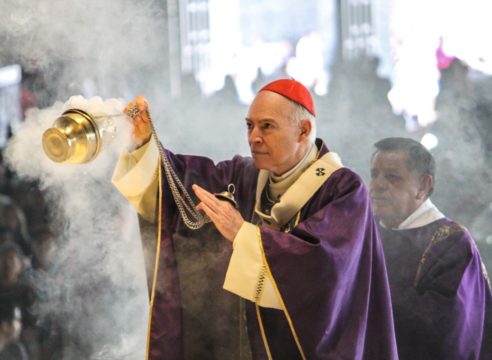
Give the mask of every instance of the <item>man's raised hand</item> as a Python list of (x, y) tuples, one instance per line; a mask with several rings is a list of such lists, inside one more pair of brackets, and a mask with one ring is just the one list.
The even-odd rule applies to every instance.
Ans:
[(150, 122), (150, 116), (148, 103), (146, 99), (142, 96), (138, 96), (135, 100), (132, 101), (125, 107), (124, 112), (131, 118), (134, 127), (133, 132), (133, 136), (135, 141), (138, 146), (140, 146), (145, 143), (150, 139), (152, 132)]
[(211, 193), (197, 185), (193, 185), (192, 187), (196, 195), (201, 201), (196, 208), (205, 212), (225, 239), (226, 239), (232, 242), (236, 236), (244, 221), (240, 213), (227, 201), (220, 200)]

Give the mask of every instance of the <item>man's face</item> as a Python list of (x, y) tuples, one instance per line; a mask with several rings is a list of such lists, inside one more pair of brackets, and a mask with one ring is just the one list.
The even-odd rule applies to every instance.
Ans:
[(402, 151), (378, 151), (374, 156), (371, 163), (371, 171), (370, 194), (374, 211), (377, 216), (381, 219), (385, 226), (395, 228), (420, 206), (426, 200), (427, 190), (422, 189), (422, 182), (420, 178), (408, 169), (407, 162), (407, 155)]
[(255, 98), (249, 109), (246, 121), (248, 129), (248, 140), (251, 150), (252, 156), (258, 169), (265, 169), (270, 171), (277, 175), (281, 175), (295, 166), (303, 158), (306, 147), (303, 141), (303, 134), (300, 126), (291, 121), (290, 116), (295, 106), (282, 96), (273, 92), (267, 91), (261, 91)]

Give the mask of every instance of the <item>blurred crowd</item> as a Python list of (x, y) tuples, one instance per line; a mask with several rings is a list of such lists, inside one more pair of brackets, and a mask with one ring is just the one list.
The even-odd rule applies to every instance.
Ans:
[[(54, 322), (45, 317), (39, 318), (36, 307), (43, 295), (40, 285), (52, 269), (55, 256), (59, 247), (59, 236), (52, 229), (50, 217), (51, 212), (45, 194), (36, 182), (19, 178), (5, 163), (2, 148), (0, 154), (0, 360), (34, 360), (51, 359), (59, 347), (59, 331)], [(20, 94), (22, 116), (28, 108), (44, 103), (43, 97), (46, 92), (38, 91), (39, 85), (34, 74), (24, 74)]]
[(42, 292), (37, 287), (43, 277), (50, 271), (59, 243), (58, 237), (50, 227), (48, 217), (50, 212), (44, 195), (36, 183), (18, 179), (8, 168), (0, 156), (0, 359), (16, 360), (21, 359), (49, 359), (48, 355), (56, 348), (56, 336), (54, 327), (44, 319), (39, 319), (36, 315), (36, 300), (42, 296)]

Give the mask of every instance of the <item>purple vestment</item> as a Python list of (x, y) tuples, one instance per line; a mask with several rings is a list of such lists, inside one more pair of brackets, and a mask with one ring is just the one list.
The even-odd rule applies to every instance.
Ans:
[[(266, 350), (261, 335), (257, 314), (261, 314), (261, 320), (273, 359), (302, 359), (301, 351), (306, 359), (367, 359), (380, 360), (397, 358), (389, 289), (382, 250), (367, 191), (360, 177), (344, 167), (335, 171), (300, 211), (299, 221), (287, 233), (259, 225), (266, 260), (287, 311), (259, 308), (257, 312), (253, 303), (248, 301), (246, 308), (248, 331), (254, 359), (266, 359)], [(167, 184), (163, 183), (162, 230), (158, 276), (151, 318), (149, 359), (183, 359), (182, 339), (182, 318), (176, 260), (174, 255), (173, 234), (181, 224)], [(245, 221), (257, 222), (252, 218), (258, 172), (252, 159), (237, 156), (232, 160), (215, 165), (211, 160), (201, 157), (168, 154), (170, 161), (188, 190), (194, 182), (213, 193), (224, 191), (231, 182), (236, 188), (236, 199)], [(324, 155), (329, 150), (318, 140), (319, 156)]]
[(403, 360), (436, 359), (456, 360), (461, 359), (492, 359), (492, 299), (487, 277), (477, 249), (468, 231), (449, 219), (444, 218), (418, 228), (403, 230), (390, 230), (382, 228), (381, 233), (390, 283), (399, 356)]

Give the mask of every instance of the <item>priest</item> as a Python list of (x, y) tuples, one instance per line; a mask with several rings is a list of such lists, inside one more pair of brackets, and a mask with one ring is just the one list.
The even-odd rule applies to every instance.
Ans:
[(257, 94), (249, 109), (245, 122), (252, 158), (236, 156), (231, 160), (216, 163), (204, 157), (175, 154), (159, 145), (152, 129), (147, 102), (141, 96), (126, 107), (133, 119), (135, 139), (139, 148), (132, 153), (122, 155), (114, 173), (113, 182), (143, 217), (155, 222), (159, 228), (151, 300), (148, 352), (148, 359), (182, 359), (187, 350), (182, 348), (182, 311), (178, 284), (188, 280), (179, 276), (174, 251), (174, 235), (184, 222), (192, 229), (203, 225), (192, 221), (185, 215), (183, 201), (191, 189), (199, 200), (197, 210), (204, 213), (224, 240), (230, 243), (232, 252), (227, 267), (223, 288), (243, 299), (251, 352), (254, 359), (397, 359), (390, 296), (382, 249), (367, 190), (359, 176), (343, 165), (338, 155), (330, 151), (322, 140), (316, 138), (315, 109), (311, 94), (303, 85), (292, 79), (280, 79), (265, 86)]
[(468, 230), (442, 214), (429, 198), (434, 188), (435, 160), (428, 150), (418, 142), (407, 138), (387, 138), (375, 143), (376, 150), (372, 158), (370, 192), (375, 212), (379, 219), (391, 290), (398, 350), (400, 360), (437, 359), (472, 359), (479, 360), (492, 359), (492, 299), (489, 281), (477, 248)]

